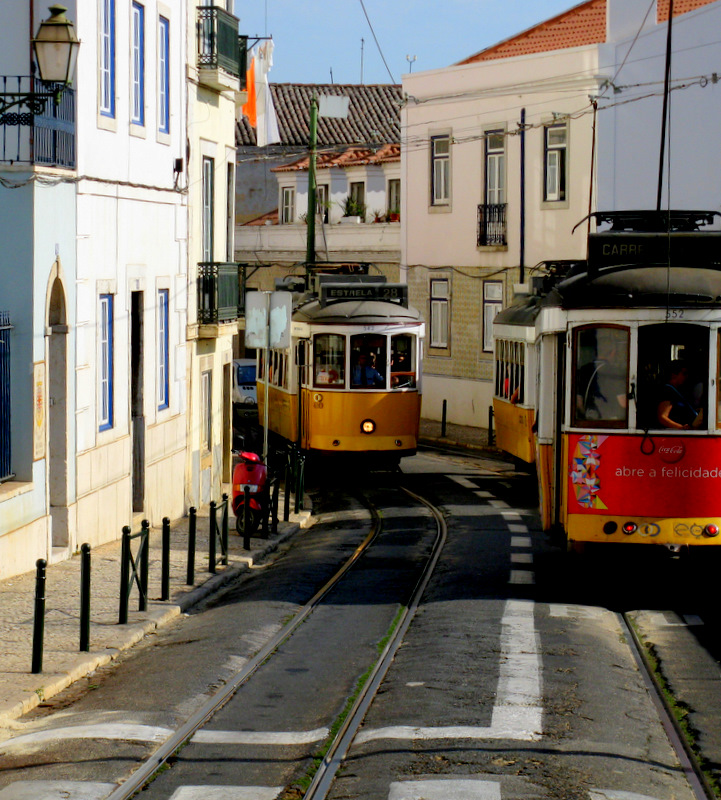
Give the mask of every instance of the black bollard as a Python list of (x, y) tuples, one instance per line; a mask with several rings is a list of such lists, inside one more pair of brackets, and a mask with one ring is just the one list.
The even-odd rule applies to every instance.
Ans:
[(141, 540), (142, 556), (140, 562), (140, 594), (138, 610), (142, 612), (147, 610), (148, 596), (149, 560), (150, 538), (150, 532), (149, 530), (150, 524), (148, 520), (141, 520), (141, 527), (143, 534)]
[(217, 524), (216, 501), (210, 501), (209, 508), (209, 573), (216, 574), (216, 528)]
[(33, 638), (32, 661), (32, 674), (42, 673), (43, 655), (44, 625), (45, 611), (45, 595), (46, 573), (47, 562), (43, 559), (38, 559), (36, 563), (36, 575), (35, 604)]
[(224, 566), (228, 566), (228, 544), (229, 522), (229, 502), (227, 493), (222, 494), (223, 503), (222, 526), (221, 530), (222, 552), (223, 552), (222, 563)]
[(88, 543), (84, 543), (81, 547), (81, 579), (80, 602), (80, 633), (79, 652), (89, 652), (90, 626), (91, 575), (91, 548)]
[(192, 586), (194, 583), (194, 570), (196, 542), (197, 510), (194, 506), (189, 508), (189, 522), (188, 545), (187, 561), (186, 580), (186, 584)]
[(161, 586), (161, 601), (167, 601), (170, 596), (170, 520), (167, 516), (162, 519), (162, 551)]
[(245, 550), (250, 551), (250, 521), (251, 517), (250, 498), (250, 487), (246, 484), (244, 488), (243, 525), (243, 546)]
[(291, 470), (290, 460), (286, 465), (284, 485), (284, 500), (283, 519), (285, 522), (289, 521), (290, 507), (290, 492)]
[(445, 398), (442, 403), (442, 409), (441, 432), (441, 438), (446, 438), (446, 425), (447, 405), (447, 401)]
[(127, 624), (128, 618), (129, 584), (130, 558), (130, 544), (131, 528), (125, 525), (122, 530), (121, 559), (120, 595), (119, 610), (119, 625)]

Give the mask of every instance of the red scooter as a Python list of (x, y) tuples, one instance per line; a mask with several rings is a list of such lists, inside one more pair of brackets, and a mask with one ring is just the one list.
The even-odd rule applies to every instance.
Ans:
[[(258, 528), (262, 519), (265, 490), (267, 479), (267, 468), (258, 454), (250, 452), (240, 452), (239, 456), (240, 460), (235, 466), (233, 471), (232, 492), (232, 507), (236, 517), (236, 530), (241, 535), (249, 535), (255, 532)], [(246, 486), (248, 490), (249, 505), (246, 510)], [(246, 531), (246, 517), (248, 529)]]

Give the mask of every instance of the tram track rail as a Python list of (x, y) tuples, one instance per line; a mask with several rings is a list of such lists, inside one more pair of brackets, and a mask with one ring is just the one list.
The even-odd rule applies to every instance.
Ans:
[[(129, 800), (140, 792), (194, 736), (272, 656), (274, 652), (290, 638), (378, 538), (382, 530), (382, 516), (368, 499), (362, 499), (371, 514), (371, 529), (354, 552), (334, 574), (280, 631), (269, 639), (264, 645), (235, 675), (183, 724), (175, 730), (131, 776), (109, 794), (105, 800)], [(404, 487), (398, 487), (407, 495), (430, 510), (437, 525), (435, 544), (408, 601), (394, 620), (384, 648), (379, 657), (371, 668), (336, 733), (322, 746), (325, 754), (304, 797), (308, 799), (319, 800), (327, 796), (336, 773), (348, 750), (416, 613), (420, 600), (434, 570), (446, 539), (446, 527), (441, 512), (428, 501)]]
[(719, 795), (705, 774), (702, 763), (681, 727), (664, 693), (664, 688), (632, 619), (627, 612), (617, 612), (617, 619), (625, 636), (646, 688), (659, 716), (662, 725), (696, 800), (718, 800)]

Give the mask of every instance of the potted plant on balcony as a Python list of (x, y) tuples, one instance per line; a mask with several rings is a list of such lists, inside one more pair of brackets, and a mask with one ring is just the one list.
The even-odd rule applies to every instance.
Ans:
[(373, 223), (381, 223), (385, 221), (385, 215), (381, 209), (375, 209), (372, 211), (373, 219)]
[(400, 208), (393, 208), (388, 210), (387, 216), (388, 222), (400, 222)]
[(357, 201), (348, 195), (343, 204), (343, 216), (341, 220), (342, 223), (352, 223), (357, 224), (365, 221), (366, 207), (364, 203)]

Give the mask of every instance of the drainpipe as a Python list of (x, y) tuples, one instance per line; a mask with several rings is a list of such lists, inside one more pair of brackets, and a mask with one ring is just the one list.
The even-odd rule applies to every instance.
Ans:
[(519, 271), (520, 283), (523, 284), (525, 280), (525, 143), (525, 126), (526, 108), (521, 108), (520, 133), (520, 238)]

